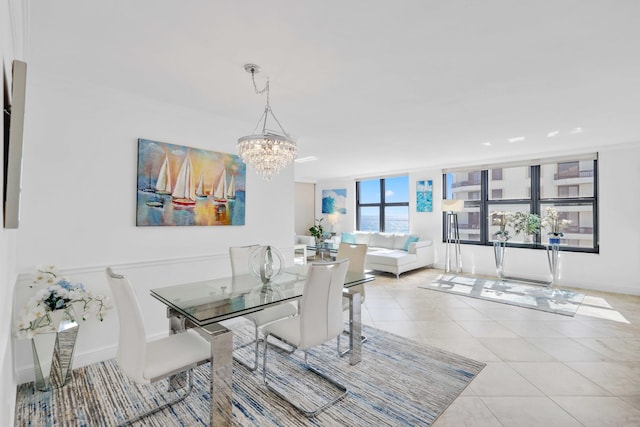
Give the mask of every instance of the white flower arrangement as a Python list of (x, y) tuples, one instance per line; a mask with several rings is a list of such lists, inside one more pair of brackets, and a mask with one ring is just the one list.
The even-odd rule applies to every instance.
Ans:
[(95, 295), (87, 291), (82, 283), (72, 283), (65, 277), (60, 276), (53, 265), (48, 266), (38, 266), (32, 283), (29, 287), (37, 288), (44, 284), (49, 285), (44, 288), (40, 289), (29, 300), (21, 310), (18, 316), (16, 335), (19, 338), (31, 338), (36, 334), (41, 333), (54, 332), (54, 327), (51, 312), (62, 309), (69, 320), (75, 320), (77, 308), (81, 320), (87, 320), (88, 315), (93, 314), (98, 320), (102, 321), (108, 310), (112, 308), (108, 296), (100, 295)]
[(509, 231), (505, 229), (507, 226), (512, 225), (514, 221), (515, 213), (511, 212), (503, 211), (495, 211), (490, 213), (492, 220), (492, 225), (498, 225), (500, 230), (493, 234), (498, 237), (500, 236), (507, 240), (509, 239)]
[(541, 226), (546, 229), (550, 230), (547, 234), (558, 237), (563, 237), (562, 230), (568, 225), (572, 223), (572, 221), (567, 219), (560, 219), (558, 211), (552, 207), (548, 207), (544, 210), (546, 211), (546, 215), (541, 221)]

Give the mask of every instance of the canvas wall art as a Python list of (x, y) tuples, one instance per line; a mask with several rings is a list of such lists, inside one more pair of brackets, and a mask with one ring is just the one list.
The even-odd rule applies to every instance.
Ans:
[(417, 212), (433, 212), (433, 180), (423, 180), (421, 181), (417, 181), (416, 186), (416, 200)]
[(238, 156), (231, 154), (206, 150), (144, 139), (138, 139), (137, 197), (136, 226), (202, 226), (245, 225), (246, 166)]
[(336, 189), (334, 190), (322, 190), (322, 213), (331, 214), (346, 214), (346, 199), (347, 189)]

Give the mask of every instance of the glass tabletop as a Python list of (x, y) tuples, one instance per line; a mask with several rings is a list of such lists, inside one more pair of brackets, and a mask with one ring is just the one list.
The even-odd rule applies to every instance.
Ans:
[(311, 250), (322, 251), (328, 251), (332, 253), (337, 253), (337, 252), (339, 248), (339, 244), (338, 244), (327, 242), (316, 245), (307, 245), (307, 249)]
[[(270, 306), (297, 299), (302, 295), (307, 271), (309, 264), (288, 267), (266, 284), (262, 283), (259, 277), (251, 274), (200, 281), (153, 289), (151, 295), (190, 320), (198, 326), (202, 326), (239, 316), (260, 310)], [(374, 280), (374, 276), (370, 274), (360, 274), (348, 273), (344, 285), (345, 289)]]

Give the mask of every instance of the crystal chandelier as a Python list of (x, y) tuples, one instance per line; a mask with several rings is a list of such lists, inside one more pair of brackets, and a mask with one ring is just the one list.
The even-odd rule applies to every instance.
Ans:
[[(266, 107), (255, 128), (252, 135), (242, 137), (238, 139), (237, 150), (239, 155), (246, 164), (255, 169), (258, 174), (265, 180), (269, 180), (295, 159), (297, 152), (297, 146), (284, 129), (274, 114), (270, 106), (269, 89), (269, 83), (268, 79), (264, 89), (258, 91), (255, 80), (255, 74), (260, 71), (260, 67), (254, 64), (246, 64), (244, 68), (247, 72), (251, 73), (254, 89), (257, 94), (266, 93)], [(281, 133), (267, 130), (267, 118), (270, 114), (280, 129)], [(256, 132), (262, 123), (261, 133)]]

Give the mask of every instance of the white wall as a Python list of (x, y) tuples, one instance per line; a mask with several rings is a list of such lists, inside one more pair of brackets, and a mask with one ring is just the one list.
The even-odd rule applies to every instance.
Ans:
[[(77, 87), (47, 78), (46, 71), (31, 68), (28, 81), (25, 133), (21, 223), (17, 235), (17, 267), (21, 275), (16, 292), (15, 306), (20, 307), (28, 297), (28, 274), (36, 264), (54, 264), (75, 281), (80, 281), (95, 293), (109, 293), (104, 271), (106, 266), (116, 266), (118, 271), (131, 276), (144, 312), (148, 336), (166, 334), (167, 326), (163, 306), (149, 296), (149, 289), (182, 282), (229, 275), (228, 246), (257, 243), (272, 244), (282, 249), (291, 260), (293, 255), (294, 213), (293, 167), (289, 167), (269, 182), (262, 180), (249, 167), (247, 171), (246, 217), (244, 226), (187, 227), (135, 227), (137, 144), (138, 137), (216, 151), (235, 153), (235, 143), (247, 124), (98, 87)], [(81, 323), (74, 361), (75, 367), (115, 356), (117, 330), (115, 311), (102, 323), (92, 320)], [(32, 362), (28, 341), (16, 341), (16, 365), (20, 382), (32, 380)]]
[(315, 184), (309, 183), (295, 182), (295, 235), (304, 235), (308, 234), (308, 229), (314, 225), (315, 213)]
[[(640, 295), (640, 230), (638, 216), (640, 209), (640, 143), (604, 148), (600, 151), (598, 164), (599, 226), (600, 250), (598, 254), (567, 252), (560, 252), (560, 264), (559, 285), (635, 295)], [(445, 247), (442, 241), (442, 215), (441, 211), (442, 189), (442, 169), (426, 169), (409, 173), (410, 193), (410, 232), (434, 241), (436, 252), (436, 266), (443, 269)], [(545, 251), (520, 248), (508, 248), (504, 266), (506, 275), (542, 280), (549, 280), (548, 262)], [(462, 245), (463, 272), (491, 275), (496, 275), (493, 246)], [(353, 192), (348, 192), (348, 198), (352, 198), (353, 205), (341, 219), (341, 231), (355, 230), (355, 180), (319, 181), (316, 186), (316, 198), (320, 207), (321, 189), (338, 188), (353, 188)], [(416, 180), (433, 179), (433, 212), (416, 212), (415, 190)]]

